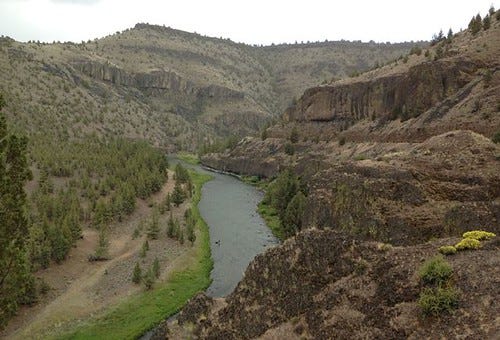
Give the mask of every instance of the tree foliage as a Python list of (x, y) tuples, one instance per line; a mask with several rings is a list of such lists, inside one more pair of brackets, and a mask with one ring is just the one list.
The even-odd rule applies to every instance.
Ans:
[(269, 205), (275, 209), (280, 220), (282, 228), (286, 236), (290, 236), (299, 231), (302, 227), (302, 219), (305, 208), (306, 194), (307, 192), (299, 177), (291, 170), (287, 169), (279, 174), (279, 175), (269, 186), (264, 199), (264, 203)]
[(33, 289), (33, 278), (30, 273), (30, 266), (27, 255), (27, 243), (29, 232), (29, 226), (26, 211), (26, 195), (24, 191), (24, 185), (32, 176), (27, 163), (27, 139), (9, 133), (5, 117), (1, 111), (5, 103), (3, 98), (0, 94), (0, 329), (4, 327), (11, 316), (15, 314), (19, 303), (23, 303), (23, 296), (30, 293)]

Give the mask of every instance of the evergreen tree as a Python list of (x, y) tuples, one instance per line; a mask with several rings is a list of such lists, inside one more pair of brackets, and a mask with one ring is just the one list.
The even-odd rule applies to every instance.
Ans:
[(449, 28), (449, 30), (447, 34), (447, 38), (448, 42), (452, 42), (451, 41), (453, 37), (453, 32), (451, 28)]
[(175, 223), (173, 219), (172, 213), (171, 211), (169, 219), (167, 223), (167, 235), (169, 238), (173, 238), (175, 233)]
[(287, 237), (293, 235), (302, 229), (302, 220), (305, 209), (306, 197), (300, 190), (293, 198), (288, 205), (285, 212), (282, 225), (284, 230)]
[(184, 234), (183, 230), (179, 228), (178, 237), (180, 244), (183, 245), (184, 243)]
[(194, 224), (192, 223), (188, 223), (187, 226), (186, 230), (187, 234), (187, 238), (191, 243), (191, 245), (193, 245), (196, 239), (195, 231), (194, 228)]
[(478, 14), (474, 17), (473, 17), (469, 23), (468, 27), (472, 34), (475, 35), (482, 29), (482, 20), (480, 14)]
[(490, 28), (491, 23), (490, 16), (488, 15), (486, 15), (483, 20), (482, 23), (483, 29), (486, 30)]
[(160, 266), (159, 261), (157, 257), (155, 257), (152, 267), (152, 269), (153, 273), (156, 278), (159, 278), (160, 274)]
[(172, 196), (172, 201), (176, 207), (183, 203), (185, 197), (184, 192), (180, 183), (180, 182), (176, 180), (173, 193)]
[(132, 280), (133, 283), (138, 284), (141, 282), (142, 276), (142, 272), (140, 266), (138, 262), (137, 261), (133, 271)]
[(291, 143), (297, 143), (299, 140), (299, 136), (298, 131), (296, 127), (297, 126), (294, 126), (290, 134), (290, 136), (289, 138)]
[(175, 175), (174, 180), (175, 178), (176, 182), (185, 183), (190, 179), (189, 174), (186, 168), (183, 167), (182, 164), (178, 163), (177, 164), (175, 168)]
[(141, 248), (141, 250), (139, 254), (139, 255), (141, 258), (145, 258), (148, 250), (149, 250), (149, 244), (147, 240), (143, 243), (143, 244)]
[(23, 295), (29, 291), (29, 283), (32, 279), (26, 248), (26, 242), (29, 235), (28, 222), (26, 215), (26, 195), (24, 191), (24, 185), (32, 177), (28, 166), (26, 154), (27, 146), (27, 139), (9, 134), (7, 128), (6, 119), (2, 112), (5, 102), (0, 93), (0, 329), (5, 326), (9, 318), (15, 313)]
[(147, 235), (149, 239), (153, 239), (154, 240), (158, 239), (158, 235), (160, 230), (159, 223), (159, 215), (158, 208), (155, 207), (153, 210), (152, 217), (150, 222), (148, 226)]
[(147, 290), (148, 290), (152, 289), (155, 280), (155, 276), (151, 267), (149, 269), (142, 279), (144, 285)]
[(107, 228), (105, 226), (101, 225), (99, 229), (98, 239), (98, 243), (95, 252), (95, 259), (98, 260), (107, 260), (109, 257), (109, 244)]

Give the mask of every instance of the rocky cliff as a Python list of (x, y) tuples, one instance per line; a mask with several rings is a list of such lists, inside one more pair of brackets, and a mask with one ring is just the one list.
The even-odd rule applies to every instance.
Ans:
[(497, 316), (500, 311), (495, 299), (500, 292), (498, 282), (500, 263), (498, 240), (487, 241), (480, 250), (463, 252), (447, 258), (453, 269), (453, 283), (459, 294), (459, 307), (451, 314), (443, 314), (438, 317), (424, 317), (417, 301), (423, 286), (417, 272), (424, 261), (436, 255), (438, 246), (455, 243), (460, 238), (442, 239), (422, 245), (406, 247), (392, 247), (385, 244), (359, 241), (333, 231), (308, 230), (255, 258), (246, 271), (243, 279), (232, 294), (223, 301), (215, 301), (203, 295), (194, 298), (180, 314), (178, 321), (167, 323), (158, 332), (158, 338), (249, 339), (255, 338), (266, 339), (286, 338), (291, 339), (350, 339), (354, 338), (379, 339), (466, 338), (494, 339), (499, 335), (500, 327)]
[(293, 168), (308, 185), (309, 196), (302, 223), (309, 227), (337, 229), (367, 238), (381, 240), (395, 244), (412, 244), (455, 234), (467, 229), (480, 227), (498, 232), (500, 227), (500, 185), (499, 168), (500, 146), (491, 140), (500, 133), (500, 59), (500, 21), (496, 21), (491, 27), (475, 36), (466, 30), (426, 51), (360, 76), (308, 89), (297, 102), (284, 112), (283, 120), (268, 128), (261, 138), (247, 137), (234, 148), (223, 153), (207, 155), (201, 159), (205, 165), (241, 174), (271, 178), (287, 167)]
[[(139, 24), (133, 28), (102, 38), (80, 43), (20, 43), (8, 38), (0, 38), (0, 89), (9, 104), (6, 111), (12, 122), (30, 133), (39, 129), (58, 136), (77, 138), (93, 132), (103, 135), (120, 135), (135, 139), (146, 139), (158, 146), (170, 150), (187, 149), (194, 151), (197, 147), (233, 135), (242, 136), (254, 133), (285, 108), (291, 100), (309, 86), (356, 71), (365, 70), (373, 66), (375, 56), (378, 62), (393, 60), (419, 43), (382, 44), (353, 42), (314, 43), (260, 47), (235, 43), (226, 39), (212, 38), (155, 25)], [(334, 68), (331, 59), (335, 59)]]

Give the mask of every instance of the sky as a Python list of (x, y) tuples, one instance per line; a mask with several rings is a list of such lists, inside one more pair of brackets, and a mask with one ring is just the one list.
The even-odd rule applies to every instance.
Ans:
[(142, 0), (138, 1), (120, 0), (0, 0), (0, 35), (8, 36), (20, 41), (37, 40), (49, 42), (56, 41), (70, 41), (77, 42), (101, 37), (132, 27), (138, 22), (161, 25), (209, 36), (228, 38), (234, 41), (251, 44), (292, 43), (296, 41), (353, 40), (384, 42), (428, 40), (441, 29), (446, 33), (450, 27), (455, 32), (466, 27), (472, 16), (478, 13), (485, 15), (492, 4), (497, 9), (500, 5), (500, 0), (411, 0), (300, 0), (245, 0)]

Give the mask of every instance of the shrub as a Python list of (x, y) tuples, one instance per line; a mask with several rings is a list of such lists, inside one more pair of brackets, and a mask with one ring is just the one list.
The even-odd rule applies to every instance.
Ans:
[(439, 287), (434, 289), (430, 288), (427, 288), (422, 291), (419, 298), (418, 303), (421, 308), (426, 315), (431, 315), (436, 316), (440, 314), (449, 312), (458, 307), (458, 292), (454, 288), (450, 287), (443, 288)]
[(494, 233), (485, 231), (477, 230), (473, 230), (475, 231), (470, 231), (466, 232), (461, 236), (466, 239), (484, 240), (488, 240), (496, 236)]
[(453, 273), (453, 269), (449, 264), (442, 256), (437, 256), (425, 262), (420, 269), (419, 272), (420, 279), (427, 284), (431, 284), (440, 285), (448, 281), (451, 277)]
[(286, 145), (285, 143), (284, 150), (287, 155), (293, 155), (295, 151), (294, 148), (293, 144), (289, 143), (287, 143)]
[(458, 251), (465, 250), (473, 250), (477, 249), (481, 247), (481, 243), (479, 240), (471, 238), (465, 238), (458, 243), (455, 246)]
[(345, 137), (341, 137), (339, 140), (339, 145), (341, 146), (345, 145), (346, 141), (346, 138)]
[(495, 144), (499, 144), (500, 142), (500, 131), (497, 131), (492, 138), (492, 140)]
[(299, 140), (299, 136), (297, 128), (294, 126), (290, 134), (290, 136), (289, 138), (291, 143), (297, 143)]
[(442, 254), (445, 255), (451, 255), (456, 254), (457, 250), (454, 246), (448, 245), (449, 246), (444, 246), (440, 247), (438, 251)]

